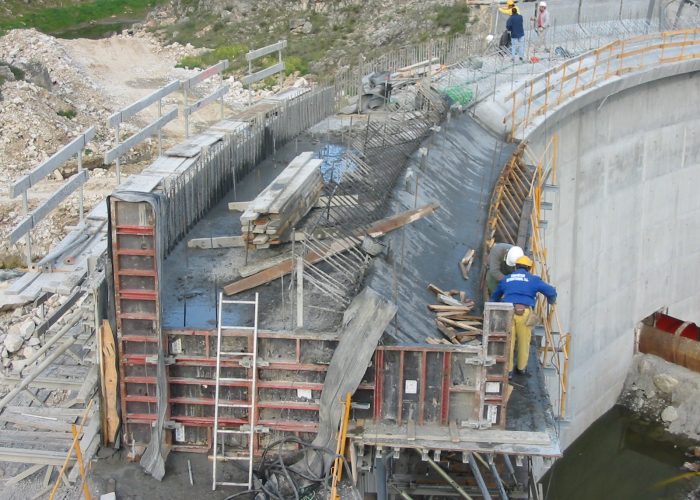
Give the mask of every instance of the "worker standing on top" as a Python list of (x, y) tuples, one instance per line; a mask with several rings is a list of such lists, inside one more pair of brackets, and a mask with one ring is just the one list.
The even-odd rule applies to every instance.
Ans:
[(489, 296), (493, 293), (501, 279), (515, 270), (516, 260), (524, 255), (522, 248), (506, 243), (495, 243), (490, 250), (488, 260), (488, 270), (486, 276), (486, 280), (487, 292)]
[(511, 36), (511, 54), (513, 62), (515, 62), (516, 53), (519, 57), (520, 61), (524, 61), (524, 40), (525, 36), (523, 18), (518, 12), (518, 8), (512, 7), (512, 14), (508, 19), (506, 26), (507, 31), (509, 31)]
[(514, 0), (507, 0), (506, 5), (505, 7), (499, 7), (499, 12), (500, 12), (509, 16), (512, 14), (512, 9), (515, 8), (519, 13), (519, 8), (515, 5)]
[(516, 262), (516, 270), (502, 279), (491, 296), (491, 301), (509, 302), (513, 304), (514, 312), (508, 366), (510, 379), (513, 373), (513, 362), (516, 339), (518, 346), (517, 363), (516, 370), (518, 374), (526, 374), (529, 355), (531, 334), (533, 323), (530, 318), (533, 313), (531, 309), (535, 306), (537, 292), (542, 293), (547, 299), (549, 304), (555, 304), (557, 295), (556, 288), (545, 282), (538, 276), (534, 275), (529, 272), (533, 265), (533, 261), (528, 256), (522, 256)]
[(540, 1), (536, 12), (536, 16), (533, 19), (537, 35), (537, 40), (536, 45), (539, 47), (543, 47), (546, 52), (548, 49), (546, 41), (547, 29), (550, 26), (549, 13), (547, 9), (547, 3), (544, 1)]

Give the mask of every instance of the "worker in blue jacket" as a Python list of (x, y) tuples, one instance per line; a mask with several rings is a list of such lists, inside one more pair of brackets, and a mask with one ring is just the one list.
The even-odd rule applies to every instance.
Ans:
[(515, 62), (516, 52), (519, 56), (521, 62), (524, 58), (524, 39), (525, 37), (523, 17), (518, 12), (517, 8), (513, 7), (511, 16), (508, 19), (506, 23), (506, 29), (510, 32), (511, 38), (511, 50), (512, 60)]
[(538, 292), (543, 294), (547, 299), (549, 304), (555, 304), (557, 295), (556, 288), (545, 282), (538, 276), (534, 275), (529, 272), (533, 265), (533, 261), (528, 256), (523, 256), (516, 260), (516, 270), (500, 280), (491, 297), (492, 302), (508, 302), (514, 304), (514, 313), (508, 364), (509, 378), (512, 377), (514, 352), (516, 340), (518, 345), (517, 366), (517, 373), (525, 375), (529, 356), (531, 333), (534, 322), (529, 320), (532, 314), (532, 310), (536, 303), (536, 296)]

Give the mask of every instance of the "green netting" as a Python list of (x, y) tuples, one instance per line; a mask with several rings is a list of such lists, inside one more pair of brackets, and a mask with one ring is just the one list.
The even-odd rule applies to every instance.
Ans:
[(473, 97), (473, 92), (471, 88), (467, 86), (454, 86), (443, 89), (443, 93), (447, 95), (452, 102), (463, 106), (468, 104), (472, 101)]

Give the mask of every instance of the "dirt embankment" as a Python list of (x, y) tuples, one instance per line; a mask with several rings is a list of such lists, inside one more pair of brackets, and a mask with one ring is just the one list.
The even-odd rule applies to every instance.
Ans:
[[(0, 174), (5, 188), (0, 191), (0, 269), (23, 265), (24, 242), (12, 246), (7, 240), (8, 233), (21, 219), (21, 197), (9, 199), (8, 187), (91, 126), (96, 126), (97, 134), (85, 151), (82, 164), (91, 170), (85, 193), (87, 210), (116, 187), (115, 167), (107, 168), (103, 165), (104, 152), (115, 145), (114, 131), (107, 127), (106, 120), (114, 112), (176, 79), (184, 80), (198, 71), (175, 67), (184, 55), (195, 55), (204, 50), (176, 43), (165, 45), (147, 31), (133, 31), (101, 40), (60, 40), (33, 30), (12, 30), (0, 39)], [(78, 199), (73, 195), (35, 229), (32, 234), (34, 256), (40, 257), (64, 236), (66, 227), (78, 221)], [(29, 193), (30, 209), (52, 194), (68, 175), (77, 170), (77, 160), (73, 159), (61, 170), (31, 189)], [(122, 160), (126, 174), (137, 172), (146, 166), (156, 151), (156, 141), (148, 140)], [(239, 82), (225, 78), (231, 89), (225, 100), (229, 108), (241, 107), (250, 101), (270, 94), (272, 90), (254, 91), (251, 97)], [(120, 128), (122, 140), (157, 117), (157, 105), (152, 105)], [(196, 112), (190, 124), (195, 130), (219, 118), (218, 105)], [(181, 116), (165, 129), (165, 145), (173, 144), (184, 136), (184, 123)], [(203, 97), (222, 82), (217, 76), (199, 87), (193, 98)], [(163, 99), (164, 111), (183, 103), (183, 95), (178, 91)]]

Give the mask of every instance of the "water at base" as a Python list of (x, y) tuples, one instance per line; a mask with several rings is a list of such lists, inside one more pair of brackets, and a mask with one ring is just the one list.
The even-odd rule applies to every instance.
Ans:
[(546, 500), (589, 500), (606, 499), (623, 500), (672, 499), (677, 500), (689, 498), (689, 493), (700, 485), (700, 476), (694, 476), (689, 479), (671, 480), (685, 473), (681, 468), (682, 463), (693, 460), (684, 456), (687, 447), (693, 444), (668, 434), (661, 426), (643, 422), (622, 407), (615, 407), (599, 419), (566, 450), (563, 458), (559, 460), (542, 480)]

